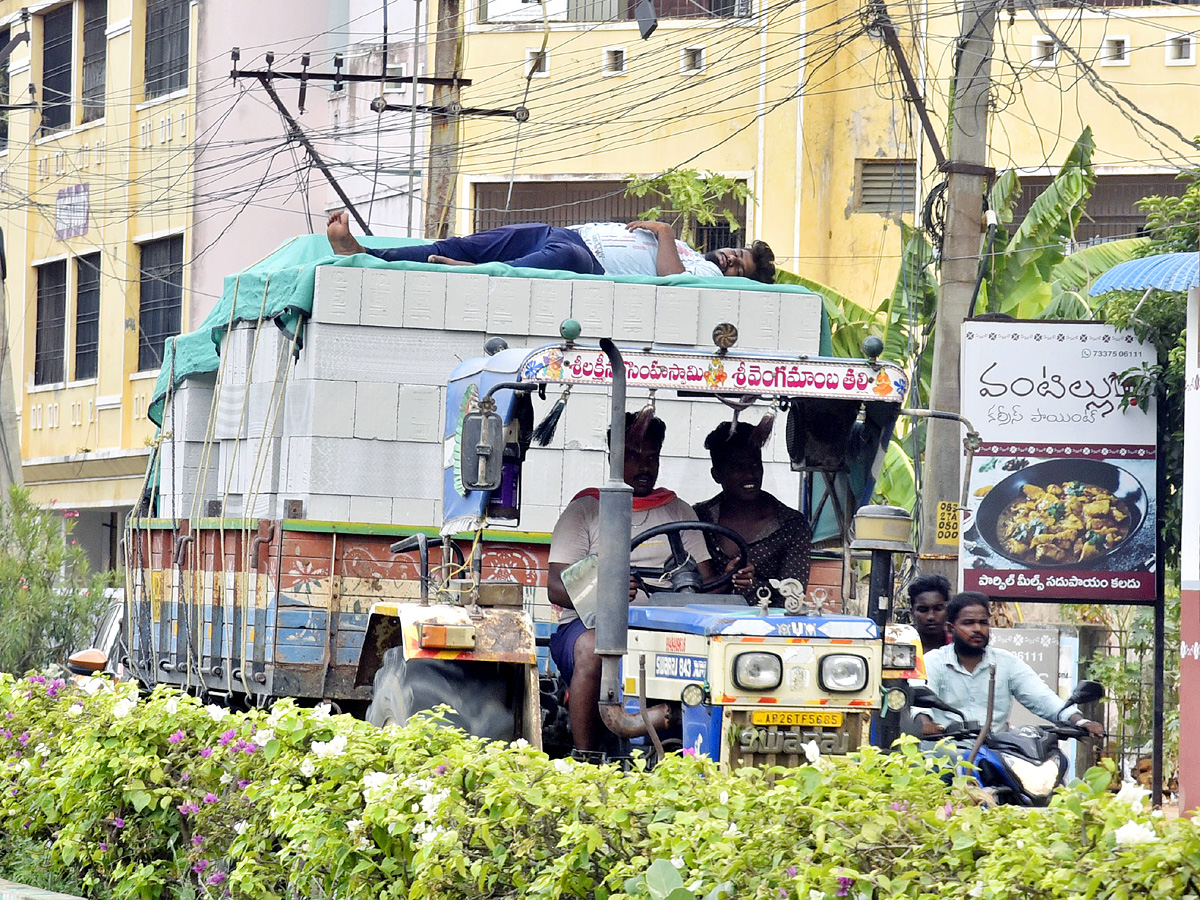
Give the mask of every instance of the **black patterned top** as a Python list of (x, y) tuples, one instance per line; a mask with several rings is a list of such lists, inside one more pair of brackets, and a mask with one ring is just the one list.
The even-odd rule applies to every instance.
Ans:
[[(763, 492), (773, 505), (773, 512), (762, 520), (758, 532), (753, 535), (743, 535), (749, 548), (751, 561), (755, 567), (755, 577), (752, 587), (742, 592), (750, 604), (756, 604), (758, 588), (766, 587), (772, 591), (772, 606), (783, 606), (783, 599), (777, 590), (770, 587), (769, 579), (795, 578), (807, 587), (809, 577), (811, 550), (811, 527), (802, 513), (785, 505), (771, 494)], [(697, 517), (703, 521), (719, 523), (722, 493), (712, 499), (693, 505)], [(716, 573), (723, 573), (731, 558), (722, 548), (715, 535), (705, 534)]]

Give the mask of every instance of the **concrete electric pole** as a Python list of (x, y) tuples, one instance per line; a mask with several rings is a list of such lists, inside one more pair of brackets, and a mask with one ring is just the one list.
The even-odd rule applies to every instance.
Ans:
[[(428, 172), (425, 207), (424, 236), (427, 240), (438, 240), (449, 236), (457, 182), (458, 133), (461, 114), (461, 92), (458, 83), (434, 85), (428, 155)], [(434, 77), (442, 79), (457, 79), (461, 76), (462, 54), (462, 36), (460, 0), (439, 0), (437, 26), (433, 55)], [(454, 110), (453, 114), (438, 113), (438, 109)]]
[[(974, 292), (983, 232), (983, 196), (991, 170), (987, 168), (988, 111), (996, 0), (970, 0), (964, 5), (952, 101), (947, 194), (947, 219), (942, 251), (941, 291), (938, 305), (930, 402), (931, 409), (960, 413), (960, 358), (961, 328)], [(932, 419), (927, 430), (920, 526), (919, 566), (924, 573), (941, 573), (956, 582), (958, 507), (961, 493), (960, 452), (963, 434), (957, 422)], [(944, 524), (950, 514), (955, 524), (952, 537), (944, 527), (939, 535), (939, 507)]]

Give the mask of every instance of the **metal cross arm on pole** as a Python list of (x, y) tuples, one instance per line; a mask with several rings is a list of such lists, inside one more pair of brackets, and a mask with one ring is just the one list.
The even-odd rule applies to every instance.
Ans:
[[(285, 80), (364, 83), (380, 83), (380, 75), (283, 71), (279, 70), (243, 70), (235, 68), (231, 72), (231, 78), (281, 79)], [(471, 79), (424, 76), (412, 78), (404, 77), (403, 82), (406, 86), (415, 80), (420, 85), (443, 86), (471, 86)], [(402, 79), (395, 78), (386, 80), (400, 84)]]
[(370, 106), (373, 112), (392, 111), (405, 111), (429, 113), (447, 116), (472, 116), (511, 117), (522, 124), (530, 118), (528, 107), (518, 106), (511, 110), (483, 108), (464, 107), (454, 102), (444, 106), (413, 104), (393, 104), (382, 102), (382, 98), (376, 98)]

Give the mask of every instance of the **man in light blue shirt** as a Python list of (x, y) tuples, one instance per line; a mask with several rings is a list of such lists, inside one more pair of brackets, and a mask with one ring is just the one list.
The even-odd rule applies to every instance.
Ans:
[[(928, 686), (944, 701), (962, 712), (968, 721), (982, 723), (986, 717), (990, 678), (994, 670), (996, 676), (991, 729), (996, 732), (1005, 728), (1014, 698), (1030, 711), (1055, 723), (1067, 722), (1085, 729), (1095, 738), (1103, 737), (1104, 731), (1100, 724), (1086, 719), (1075, 705), (1065, 706), (1063, 700), (1046, 685), (1032, 668), (1009, 651), (987, 647), (990, 639), (990, 605), (985, 594), (963, 591), (953, 597), (947, 607), (947, 624), (952, 642), (925, 655)], [(916, 715), (916, 724), (923, 735), (933, 739), (949, 726), (961, 724), (959, 719), (938, 709)]]

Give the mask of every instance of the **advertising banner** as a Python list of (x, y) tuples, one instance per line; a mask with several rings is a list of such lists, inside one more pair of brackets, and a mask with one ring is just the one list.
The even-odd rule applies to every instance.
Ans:
[(1153, 402), (1147, 410), (1133, 403), (1122, 409), (1126, 393), (1120, 374), (1156, 360), (1152, 346), (1102, 323), (1034, 321), (974, 321), (963, 325), (961, 372), (962, 413), (978, 431), (982, 442), (964, 474), (968, 487), (959, 554), (961, 585), (997, 599), (1087, 602), (1145, 602), (1154, 600), (1156, 556), (1156, 417)]

